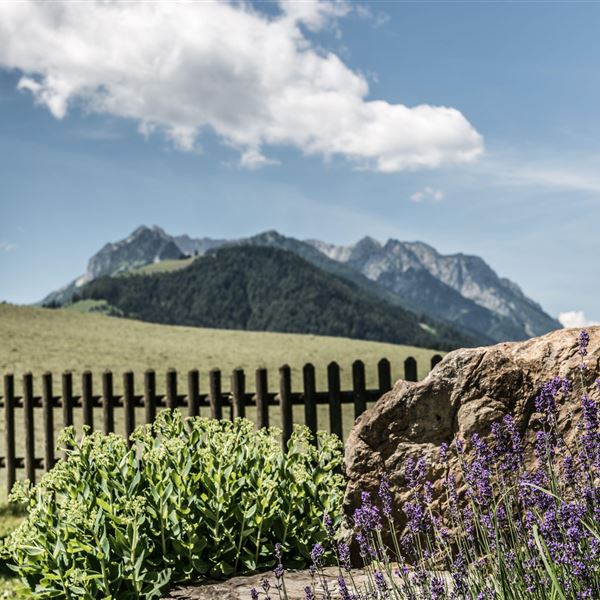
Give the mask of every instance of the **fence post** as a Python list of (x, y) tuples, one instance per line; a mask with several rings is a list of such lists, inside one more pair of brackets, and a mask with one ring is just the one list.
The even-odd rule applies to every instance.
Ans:
[(243, 369), (239, 368), (235, 368), (232, 373), (231, 380), (232, 402), (233, 418), (241, 418), (245, 417), (245, 406), (244, 402), (245, 388), (245, 375)]
[(417, 382), (417, 361), (412, 356), (408, 356), (404, 362), (404, 369), (405, 375), (404, 377), (405, 381)]
[(199, 372), (196, 368), (188, 372), (188, 417), (195, 417), (199, 416)]
[(352, 366), (353, 392), (354, 398), (354, 415), (355, 421), (366, 409), (366, 394), (365, 371), (365, 364), (360, 360), (355, 360)]
[(291, 391), (291, 370), (289, 365), (284, 365), (279, 369), (280, 379), (280, 389), (279, 396), (281, 412), (282, 434), (282, 439), (284, 451), (287, 451), (287, 444), (291, 437), (293, 429), (293, 417)]
[(89, 426), (91, 431), (93, 428), (93, 389), (92, 374), (89, 370), (82, 373), (82, 399), (83, 421), (83, 426)]
[(25, 439), (25, 464), (26, 476), (32, 484), (35, 484), (35, 456), (34, 433), (33, 393), (33, 377), (30, 372), (23, 375), (23, 399), (24, 417)]
[(436, 354), (431, 357), (431, 361), (430, 363), (432, 371), (438, 363), (442, 361), (442, 356), (438, 354)]
[(315, 366), (311, 363), (307, 363), (302, 370), (302, 382), (304, 385), (304, 423), (310, 430), (313, 436), (314, 443), (317, 444), (317, 387), (315, 381)]
[(390, 363), (388, 359), (382, 358), (378, 363), (378, 372), (379, 390), (380, 394), (384, 394), (391, 389), (391, 374)]
[(154, 370), (148, 368), (144, 375), (144, 394), (145, 416), (145, 420), (146, 424), (152, 424), (156, 417), (156, 378)]
[(176, 409), (178, 404), (177, 391), (177, 371), (173, 368), (168, 368), (166, 375), (166, 401), (167, 409), (172, 411)]
[(63, 427), (68, 427), (73, 425), (73, 380), (71, 372), (65, 371), (62, 375), (62, 393), (63, 423)]
[(114, 432), (114, 400), (113, 379), (113, 375), (111, 371), (105, 370), (102, 375), (102, 398), (103, 420), (103, 431), (105, 435)]
[(222, 419), (221, 385), (221, 373), (219, 369), (212, 369), (209, 373), (209, 400), (211, 412), (211, 417), (215, 419)]
[(53, 398), (52, 372), (45, 372), (42, 377), (42, 397), (43, 419), (44, 441), (44, 468), (47, 473), (54, 465), (55, 460), (54, 447), (54, 439)]
[(132, 444), (130, 437), (135, 428), (135, 408), (134, 403), (135, 399), (134, 390), (134, 373), (131, 371), (126, 371), (123, 375), (123, 400), (125, 415), (125, 436), (130, 447)]
[(340, 382), (340, 370), (339, 366), (336, 362), (332, 362), (328, 365), (327, 372), (329, 399), (330, 431), (341, 439), (343, 434), (342, 429), (341, 397)]
[(4, 415), (5, 431), (5, 448), (7, 493), (11, 493), (10, 492), (16, 480), (16, 473), (15, 430), (14, 397), (14, 374), (6, 374), (4, 377), (4, 391), (5, 411)]
[(268, 392), (268, 376), (267, 369), (263, 368), (256, 369), (255, 378), (256, 393), (257, 421), (257, 426), (260, 428), (265, 428), (269, 427), (269, 415)]

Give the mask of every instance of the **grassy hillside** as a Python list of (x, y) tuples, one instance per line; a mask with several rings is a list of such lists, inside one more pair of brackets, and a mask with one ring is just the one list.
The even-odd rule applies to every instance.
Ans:
[[(182, 371), (197, 368), (205, 375), (212, 367), (219, 367), (226, 372), (237, 367), (252, 370), (260, 366), (275, 369), (286, 362), (292, 366), (295, 383), (299, 383), (301, 365), (309, 361), (316, 365), (320, 382), (324, 383), (325, 365), (334, 359), (341, 364), (345, 385), (350, 383), (350, 363), (359, 357), (366, 363), (368, 384), (375, 386), (375, 365), (380, 358), (386, 357), (391, 361), (394, 376), (400, 376), (402, 362), (409, 354), (417, 358), (421, 377), (425, 375), (433, 350), (374, 342), (308, 335), (226, 330), (160, 325), (96, 314), (86, 314), (73, 311), (25, 307), (3, 304), (0, 308), (0, 370), (19, 376), (30, 370), (36, 374), (49, 370), (57, 375), (68, 368), (77, 375), (88, 368), (98, 375), (106, 368), (120, 373), (128, 367), (140, 374), (149, 367), (163, 373), (170, 366)], [(271, 378), (275, 386), (276, 380), (274, 372)]]
[(150, 274), (175, 271), (182, 269), (190, 265), (194, 261), (195, 257), (188, 257), (190, 258), (165, 260), (155, 263), (153, 263), (124, 272), (121, 275), (125, 276), (133, 274)]
[(82, 287), (81, 296), (88, 299), (105, 300), (128, 316), (150, 322), (243, 330), (308, 333), (431, 347), (448, 348), (472, 344), (473, 340), (454, 330), (444, 328), (434, 333), (423, 328), (416, 315), (398, 306), (394, 306), (370, 295), (352, 283), (327, 273), (288, 251), (264, 247), (228, 247), (193, 261), (189, 267), (172, 272), (124, 277), (102, 277)]

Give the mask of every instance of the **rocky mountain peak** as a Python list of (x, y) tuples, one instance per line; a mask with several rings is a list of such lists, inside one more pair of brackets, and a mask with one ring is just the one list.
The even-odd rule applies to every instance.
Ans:
[(104, 275), (111, 275), (154, 262), (171, 259), (178, 259), (182, 253), (180, 249), (170, 236), (157, 226), (150, 228), (146, 226), (139, 226), (126, 239), (107, 244), (89, 260), (85, 278), (88, 281)]
[(367, 277), (437, 316), (469, 326), (497, 340), (522, 339), (560, 328), (560, 324), (544, 312), (538, 304), (526, 297), (518, 286), (506, 278), (500, 278), (490, 266), (478, 256), (462, 254), (442, 255), (434, 247), (422, 242), (403, 242), (390, 238), (383, 246), (368, 236), (350, 247), (312, 244), (329, 257), (346, 263), (359, 270)]

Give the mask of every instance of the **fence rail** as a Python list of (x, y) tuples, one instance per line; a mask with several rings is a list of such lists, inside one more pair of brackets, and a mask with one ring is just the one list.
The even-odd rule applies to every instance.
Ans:
[[(255, 392), (246, 392), (246, 375), (243, 369), (234, 369), (231, 376), (229, 393), (222, 390), (222, 372), (215, 368), (208, 373), (208, 393), (200, 393), (200, 376), (198, 370), (188, 371), (185, 383), (185, 393), (180, 392), (178, 372), (170, 368), (166, 373), (165, 394), (156, 394), (156, 373), (152, 370), (145, 371), (143, 378), (143, 393), (136, 393), (135, 379), (133, 371), (123, 373), (123, 392), (114, 394), (114, 377), (110, 370), (101, 375), (101, 393), (94, 393), (93, 376), (89, 370), (82, 373), (80, 394), (73, 394), (73, 374), (65, 371), (61, 377), (60, 394), (55, 394), (52, 373), (44, 373), (41, 377), (41, 396), (34, 395), (34, 376), (27, 372), (22, 379), (22, 396), (15, 395), (15, 378), (13, 374), (4, 375), (4, 395), (0, 397), (0, 407), (4, 413), (4, 456), (0, 456), (0, 469), (6, 470), (6, 484), (9, 492), (16, 480), (17, 469), (24, 469), (27, 478), (35, 482), (36, 470), (49, 470), (57, 461), (55, 454), (55, 409), (62, 409), (62, 427), (73, 425), (74, 408), (81, 409), (82, 423), (94, 430), (94, 408), (102, 409), (101, 426), (104, 433), (115, 432), (115, 408), (123, 409), (125, 435), (128, 439), (136, 425), (135, 408), (144, 408), (144, 423), (153, 423), (159, 408), (173, 409), (186, 407), (188, 416), (198, 416), (202, 407), (209, 409), (211, 418), (224, 419), (224, 408), (229, 410), (228, 418), (245, 417), (247, 407), (256, 407), (256, 423), (258, 427), (268, 427), (270, 423), (269, 406), (279, 406), (281, 415), (282, 442), (285, 444), (292, 434), (294, 405), (304, 405), (304, 422), (314, 434), (317, 429), (317, 405), (329, 405), (329, 430), (342, 438), (342, 404), (354, 404), (354, 419), (366, 410), (367, 402), (375, 401), (392, 387), (390, 361), (383, 357), (377, 364), (378, 388), (366, 389), (365, 365), (359, 359), (352, 364), (352, 390), (342, 390), (340, 383), (340, 366), (334, 361), (327, 366), (327, 391), (317, 391), (315, 368), (310, 362), (302, 368), (302, 392), (292, 391), (291, 368), (287, 365), (280, 367), (278, 391), (269, 391), (267, 369), (261, 368), (255, 370)], [(36, 457), (34, 408), (42, 410), (43, 457)], [(16, 409), (22, 409), (24, 457), (16, 456)], [(417, 381), (417, 361), (409, 356), (404, 362), (404, 380)], [(441, 356), (435, 354), (431, 359), (431, 369), (441, 360)]]

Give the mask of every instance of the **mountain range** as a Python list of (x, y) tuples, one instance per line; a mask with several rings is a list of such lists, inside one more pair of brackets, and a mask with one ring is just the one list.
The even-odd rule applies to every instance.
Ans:
[[(360, 296), (362, 302), (368, 297), (380, 307), (384, 305), (410, 313), (415, 321), (425, 327), (451, 328), (459, 344), (468, 339), (473, 343), (490, 343), (500, 341), (526, 339), (561, 327), (560, 323), (544, 312), (540, 305), (526, 296), (515, 282), (498, 276), (484, 260), (477, 256), (461, 254), (443, 255), (427, 244), (420, 242), (403, 242), (391, 239), (383, 244), (367, 236), (350, 246), (338, 246), (318, 240), (300, 240), (271, 231), (247, 238), (231, 240), (168, 235), (162, 228), (141, 226), (126, 238), (115, 243), (108, 243), (89, 259), (86, 272), (63, 288), (46, 296), (40, 304), (54, 306), (68, 303), (92, 282), (103, 277), (114, 277), (157, 263), (177, 265), (184, 257), (214, 256), (218, 248), (259, 246), (289, 252), (333, 279), (347, 281)], [(227, 260), (228, 268), (232, 268), (232, 261)]]

